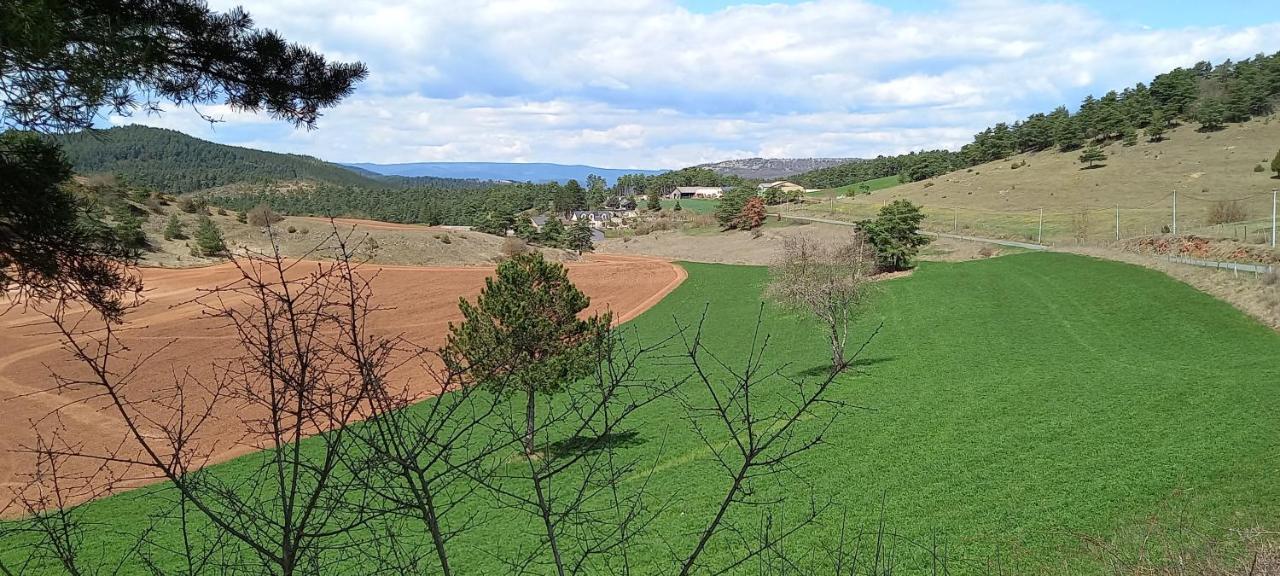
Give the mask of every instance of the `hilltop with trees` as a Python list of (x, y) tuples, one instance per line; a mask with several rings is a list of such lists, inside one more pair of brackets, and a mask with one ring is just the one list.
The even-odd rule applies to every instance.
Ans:
[(957, 151), (936, 150), (875, 158), (812, 171), (793, 177), (794, 181), (811, 188), (831, 188), (898, 174), (903, 182), (915, 182), (986, 163), (1007, 159), (1017, 154), (1050, 151), (1070, 152), (1095, 144), (1102, 145), (1135, 137), (1140, 130), (1152, 141), (1161, 141), (1169, 128), (1184, 122), (1196, 123), (1203, 132), (1217, 131), (1229, 123), (1239, 123), (1272, 113), (1275, 100), (1280, 96), (1280, 56), (1280, 52), (1272, 55), (1260, 55), (1237, 62), (1228, 61), (1215, 65), (1203, 61), (1190, 68), (1179, 68), (1157, 76), (1149, 83), (1140, 83), (1119, 91), (1110, 91), (1100, 97), (1086, 96), (1073, 114), (1065, 105), (1046, 113), (1037, 113), (1011, 124), (999, 123), (975, 135), (973, 141)]

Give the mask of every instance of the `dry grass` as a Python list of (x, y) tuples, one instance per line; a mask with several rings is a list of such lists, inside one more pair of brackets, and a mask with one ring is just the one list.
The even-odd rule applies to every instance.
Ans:
[[(1211, 134), (1196, 133), (1194, 126), (1182, 126), (1169, 132), (1165, 141), (1126, 147), (1115, 144), (1107, 147), (1107, 167), (1094, 170), (1079, 170), (1078, 153), (1045, 152), (1026, 154), (948, 174), (928, 181), (907, 184), (835, 202), (809, 205), (798, 210), (812, 215), (850, 220), (870, 217), (883, 203), (904, 197), (925, 207), (927, 229), (1031, 240), (1039, 236), (1039, 211), (1044, 208), (1044, 240), (1053, 243), (1074, 243), (1078, 236), (1090, 241), (1114, 240), (1116, 208), (1120, 208), (1122, 238), (1157, 233), (1172, 221), (1172, 192), (1178, 191), (1179, 229), (1205, 234), (1213, 208), (1218, 201), (1240, 199), (1236, 207), (1246, 215), (1270, 215), (1272, 189), (1280, 188), (1280, 181), (1272, 178), (1270, 172), (1253, 172), (1259, 162), (1269, 163), (1280, 145), (1280, 122), (1253, 121)], [(1079, 231), (1081, 212), (1090, 213), (1083, 235)], [(1226, 228), (1216, 231), (1227, 236), (1242, 232)], [(1251, 241), (1260, 239), (1256, 233), (1249, 234)]]
[[(377, 247), (361, 253), (375, 263), (402, 265), (437, 266), (488, 266), (505, 258), (504, 245), (505, 239), (464, 229), (391, 224), (354, 220), (339, 220), (339, 229), (344, 233), (354, 233), (354, 238), (363, 240), (366, 248)], [(151, 215), (143, 227), (153, 248), (143, 254), (143, 263), (150, 266), (173, 267), (201, 266), (216, 263), (219, 259), (190, 256), (190, 240), (163, 240), (163, 229), (170, 214), (175, 214), (189, 232), (196, 229), (198, 215), (184, 212), (175, 206), (163, 206), (159, 214)], [(286, 256), (300, 257), (305, 255), (334, 230), (327, 219), (287, 216), (274, 223), (278, 243)], [(239, 253), (246, 251), (265, 252), (271, 248), (270, 239), (264, 228), (245, 222), (237, 222), (237, 213), (229, 212), (223, 215), (214, 214), (209, 217), (222, 229), (228, 247)], [(543, 252), (549, 258), (561, 261), (566, 259), (566, 251), (543, 248)]]

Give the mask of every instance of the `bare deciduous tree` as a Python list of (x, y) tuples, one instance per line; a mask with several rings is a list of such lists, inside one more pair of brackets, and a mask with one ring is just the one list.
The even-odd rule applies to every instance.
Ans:
[(820, 321), (826, 330), (831, 349), (833, 371), (843, 371), (848, 365), (845, 355), (850, 323), (871, 292), (870, 278), (876, 271), (875, 253), (858, 234), (846, 243), (835, 245), (823, 244), (803, 235), (784, 238), (781, 254), (776, 264), (772, 267), (768, 294), (784, 306), (810, 314)]

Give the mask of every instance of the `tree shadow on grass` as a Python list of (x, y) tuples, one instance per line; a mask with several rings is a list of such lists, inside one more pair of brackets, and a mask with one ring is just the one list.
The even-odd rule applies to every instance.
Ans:
[(609, 449), (626, 448), (637, 446), (645, 442), (636, 430), (626, 430), (597, 437), (585, 436), (576, 436), (547, 444), (539, 451), (556, 459)]
[(1083, 171), (1088, 170), (1094, 170), (1103, 168), (1107, 166), (1106, 164), (1095, 164), (1091, 166), (1086, 166), (1079, 169)]
[[(861, 368), (894, 361), (897, 357), (888, 356), (883, 357), (869, 358), (860, 358), (852, 362), (850, 367), (853, 371)], [(801, 371), (796, 374), (797, 376), (808, 377), (818, 377), (825, 376), (831, 372), (831, 363), (817, 365)]]

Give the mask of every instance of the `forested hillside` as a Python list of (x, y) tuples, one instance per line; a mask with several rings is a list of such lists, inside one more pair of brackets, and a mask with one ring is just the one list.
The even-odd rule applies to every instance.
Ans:
[(56, 137), (78, 173), (113, 173), (128, 183), (168, 193), (185, 193), (238, 183), (263, 183), (277, 181), (312, 181), (330, 185), (369, 189), (389, 187), (474, 188), (486, 185), (472, 181), (435, 178), (386, 178), (370, 173), (364, 173), (307, 156), (276, 153), (219, 144), (195, 138), (177, 131), (133, 125), (92, 132), (84, 132)]
[(1280, 94), (1280, 56), (1280, 52), (1235, 62), (1228, 61), (1216, 66), (1203, 61), (1188, 69), (1179, 68), (1154, 78), (1150, 84), (1140, 83), (1120, 91), (1110, 91), (1101, 97), (1087, 96), (1073, 114), (1063, 105), (1050, 112), (1033, 114), (1026, 119), (1012, 124), (1000, 123), (975, 135), (974, 141), (957, 152), (940, 150), (880, 158), (817, 170), (796, 176), (793, 180), (808, 187), (829, 188), (897, 174), (906, 182), (920, 181), (953, 171), (1007, 158), (1015, 154), (1048, 150), (1070, 151), (1090, 145), (1122, 141), (1130, 144), (1137, 141), (1140, 130), (1145, 138), (1158, 142), (1168, 129), (1182, 122), (1195, 122), (1205, 133), (1219, 130), (1229, 123), (1243, 122), (1257, 116), (1270, 114)]

